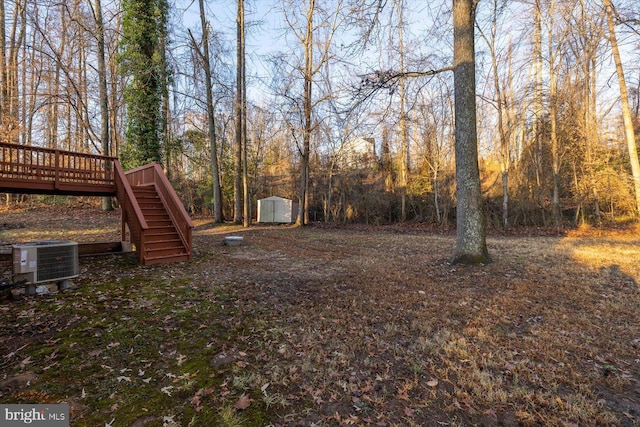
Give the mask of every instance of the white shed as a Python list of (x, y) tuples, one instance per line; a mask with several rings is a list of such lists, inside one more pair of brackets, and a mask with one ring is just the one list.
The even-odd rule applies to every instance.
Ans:
[(270, 197), (258, 200), (257, 211), (257, 223), (292, 223), (296, 220), (298, 208), (298, 203), (294, 203), (292, 200), (276, 196)]

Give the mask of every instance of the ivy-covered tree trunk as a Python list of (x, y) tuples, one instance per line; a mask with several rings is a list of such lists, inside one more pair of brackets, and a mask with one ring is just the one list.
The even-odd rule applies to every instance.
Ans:
[(128, 167), (137, 166), (151, 162), (162, 162), (162, 102), (166, 79), (163, 78), (166, 72), (165, 55), (159, 50), (166, 47), (161, 41), (166, 39), (166, 27), (168, 7), (166, 0), (123, 0), (122, 5), (123, 10), (121, 68), (128, 81), (124, 94), (127, 110), (126, 139), (122, 154), (123, 163)]

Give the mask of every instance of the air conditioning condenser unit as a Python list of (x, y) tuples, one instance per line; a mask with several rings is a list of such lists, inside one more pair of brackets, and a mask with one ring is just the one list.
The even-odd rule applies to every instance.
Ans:
[(54, 281), (58, 282), (77, 277), (79, 274), (78, 251), (78, 246), (77, 242), (61, 240), (46, 240), (40, 241), (29, 242), (12, 245), (13, 265), (13, 282), (24, 280), (31, 284)]

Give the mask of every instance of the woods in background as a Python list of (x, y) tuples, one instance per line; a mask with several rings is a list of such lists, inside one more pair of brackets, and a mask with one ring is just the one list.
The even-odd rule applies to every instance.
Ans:
[[(455, 139), (452, 4), (428, 6), (419, 2), (367, 0), (288, 0), (217, 2), (75, 0), (66, 2), (9, 0), (0, 5), (0, 140), (9, 142), (120, 156), (131, 168), (151, 160), (161, 162), (190, 212), (214, 215), (217, 221), (255, 218), (256, 199), (276, 195), (300, 201), (301, 221), (356, 222), (379, 224), (416, 220), (453, 227), (457, 212), (454, 143)], [(482, 208), (489, 227), (500, 227), (614, 223), (638, 219), (640, 204), (640, 180), (636, 141), (640, 126), (639, 4), (630, 0), (480, 0), (475, 16), (477, 129)]]

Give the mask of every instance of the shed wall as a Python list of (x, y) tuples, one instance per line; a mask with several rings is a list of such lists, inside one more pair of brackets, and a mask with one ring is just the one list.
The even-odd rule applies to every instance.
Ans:
[(272, 197), (258, 200), (258, 223), (293, 223), (297, 215), (297, 208), (298, 204), (289, 199), (287, 199), (276, 197)]

